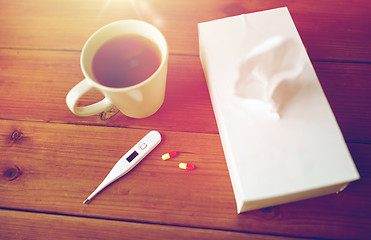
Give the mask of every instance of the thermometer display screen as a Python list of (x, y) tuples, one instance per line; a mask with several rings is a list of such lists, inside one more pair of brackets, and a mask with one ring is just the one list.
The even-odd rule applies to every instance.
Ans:
[(126, 160), (129, 162), (131, 162), (135, 157), (139, 155), (135, 150), (130, 156), (128, 156)]

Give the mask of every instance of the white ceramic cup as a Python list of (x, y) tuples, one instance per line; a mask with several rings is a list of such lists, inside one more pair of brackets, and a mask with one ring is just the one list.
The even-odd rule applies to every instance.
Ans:
[[(144, 118), (152, 115), (160, 108), (163, 103), (165, 95), (167, 71), (168, 59), (168, 48), (166, 40), (161, 32), (153, 26), (145, 22), (137, 20), (121, 20), (109, 24), (101, 28), (97, 31), (88, 39), (83, 48), (80, 61), (81, 66), (85, 79), (80, 82), (71, 89), (67, 95), (66, 102), (70, 110), (75, 114), (81, 116), (88, 116), (100, 113), (114, 105), (124, 114), (133, 118)], [(143, 81), (135, 85), (120, 88), (108, 87), (101, 84), (95, 79), (92, 68), (93, 59), (100, 46), (109, 40), (120, 35), (133, 34), (142, 36), (151, 40), (158, 46), (161, 56), (161, 63), (157, 70), (149, 77)], [(78, 100), (85, 94), (93, 89), (97, 89), (104, 95), (104, 99), (96, 103), (86, 106), (77, 106)]]

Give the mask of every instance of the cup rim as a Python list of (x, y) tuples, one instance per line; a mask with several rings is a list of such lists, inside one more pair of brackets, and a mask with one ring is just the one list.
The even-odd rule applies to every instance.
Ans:
[[(109, 90), (107, 91), (116, 92), (125, 90), (129, 90), (128, 91), (141, 86), (152, 80), (157, 73), (162, 69), (165, 64), (168, 57), (169, 52), (168, 45), (166, 39), (161, 31), (153, 25), (147, 22), (141, 20), (133, 19), (125, 19), (123, 20), (119, 20), (105, 25), (94, 32), (88, 39), (85, 43), (83, 47), (80, 59), (80, 65), (85, 78), (89, 80), (89, 82), (100, 89)], [(161, 56), (161, 62), (156, 71), (152, 73), (149, 77), (142, 81), (134, 85), (126, 87), (111, 87), (104, 85), (100, 83), (94, 78), (92, 79), (85, 69), (84, 63), (83, 62), (84, 54), (88, 45), (95, 37), (106, 29), (115, 25), (125, 23), (133, 22), (142, 24), (147, 26), (153, 29), (158, 32), (165, 45), (165, 49), (164, 53), (160, 48)], [(152, 41), (154, 41), (144, 36), (142, 36)]]

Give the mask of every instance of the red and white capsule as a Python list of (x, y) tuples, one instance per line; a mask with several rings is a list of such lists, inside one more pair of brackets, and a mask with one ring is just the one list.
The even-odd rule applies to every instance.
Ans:
[(167, 153), (166, 153), (162, 155), (162, 160), (167, 160), (176, 156), (177, 154), (177, 152), (176, 151), (172, 151)]
[(184, 163), (179, 163), (179, 167), (180, 169), (189, 170), (194, 170), (195, 168), (196, 167), (192, 164)]

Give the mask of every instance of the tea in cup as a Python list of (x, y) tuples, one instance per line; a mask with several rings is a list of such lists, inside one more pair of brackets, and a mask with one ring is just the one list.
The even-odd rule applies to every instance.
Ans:
[[(85, 79), (80, 82), (70, 90), (66, 98), (66, 102), (71, 111), (75, 114), (81, 116), (88, 116), (100, 113), (114, 105), (124, 114), (130, 117), (137, 118), (144, 118), (152, 115), (160, 108), (163, 103), (165, 95), (166, 82), (168, 59), (168, 48), (166, 40), (161, 32), (153, 26), (145, 22), (138, 20), (121, 20), (107, 25), (95, 32), (88, 40), (83, 48), (80, 61), (81, 66)], [(96, 103), (86, 106), (78, 107), (77, 102), (82, 96), (93, 89), (97, 89), (104, 95), (104, 99)]]

